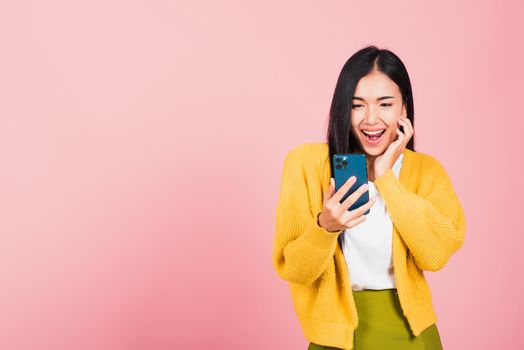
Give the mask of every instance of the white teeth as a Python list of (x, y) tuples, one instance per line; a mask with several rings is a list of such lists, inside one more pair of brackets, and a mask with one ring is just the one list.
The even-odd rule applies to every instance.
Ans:
[(385, 130), (383, 129), (384, 130), (374, 131), (368, 131), (362, 130), (365, 134), (370, 135), (376, 135), (380, 134)]

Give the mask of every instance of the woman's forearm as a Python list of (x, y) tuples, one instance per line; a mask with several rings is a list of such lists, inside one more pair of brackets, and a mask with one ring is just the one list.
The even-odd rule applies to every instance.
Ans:
[(431, 192), (425, 198), (409, 191), (402, 185), (391, 169), (387, 170), (383, 175), (376, 179), (375, 183), (386, 204), (387, 210), (393, 222), (411, 253), (414, 257), (417, 264), (422, 270), (436, 271), (442, 268), (447, 262), (452, 254), (462, 246), (465, 238), (465, 217), (463, 209), (453, 189), (449, 178), (440, 164), (435, 164), (437, 173), (434, 178), (435, 183)]

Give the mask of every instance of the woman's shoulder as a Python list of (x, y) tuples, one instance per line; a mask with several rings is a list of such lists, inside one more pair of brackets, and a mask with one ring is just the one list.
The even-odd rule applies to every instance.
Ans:
[(292, 168), (303, 168), (308, 163), (308, 169), (311, 170), (317, 168), (313, 165), (315, 164), (320, 167), (323, 162), (328, 158), (329, 148), (327, 143), (317, 142), (309, 142), (305, 143), (299, 144), (287, 150), (284, 159), (284, 166)]
[(438, 157), (432, 154), (424, 152), (408, 150), (407, 154), (409, 154), (408, 157), (411, 156), (410, 168), (413, 169), (418, 168), (421, 174), (430, 178), (443, 178), (441, 177), (449, 178), (449, 175), (443, 163), (439, 159)]
[(442, 166), (442, 165), (438, 158), (434, 155), (429, 153), (419, 151), (415, 151), (411, 150), (408, 149), (407, 151), (413, 158), (418, 160), (422, 165), (431, 166)]

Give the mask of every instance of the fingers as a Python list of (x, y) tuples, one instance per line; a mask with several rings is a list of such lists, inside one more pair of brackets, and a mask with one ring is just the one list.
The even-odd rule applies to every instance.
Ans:
[(348, 220), (350, 220), (353, 218), (361, 216), (365, 212), (372, 207), (375, 202), (376, 202), (377, 198), (378, 197), (374, 196), (364, 204), (357, 208), (352, 210), (346, 210)]
[(340, 203), (341, 198), (344, 196), (353, 185), (356, 181), (356, 176), (352, 176), (348, 178), (348, 179), (336, 192), (333, 196), (333, 200), (336, 200), (336, 203)]
[(401, 128), (397, 128), (396, 131), (397, 135), (398, 133), (399, 138), (403, 138), (401, 137), (405, 136), (404, 133), (399, 129)]
[(404, 128), (408, 130), (410, 134), (413, 134), (414, 132), (414, 130), (410, 120), (408, 119), (410, 118), (404, 117), (406, 118), (401, 118), (401, 122), (403, 123)]
[(402, 143), (405, 147), (413, 135), (413, 128), (408, 118), (400, 118), (398, 121), (399, 124), (403, 126), (404, 130), (404, 132), (402, 136), (400, 136), (401, 132), (397, 129), (397, 134), (399, 134), (399, 139), (402, 138)]
[(370, 200), (363, 205), (356, 209), (349, 211), (345, 211), (347, 212), (342, 215), (347, 217), (344, 220), (343, 224), (345, 228), (350, 228), (365, 220), (367, 218), (367, 214), (364, 214), (367, 210), (371, 208), (376, 201), (378, 197), (374, 196)]
[(333, 194), (335, 191), (335, 183), (333, 178), (331, 176), (330, 181), (330, 183), (326, 191), (324, 191), (324, 203), (331, 198)]
[[(367, 202), (354, 210), (349, 211), (347, 210), (357, 199), (361, 195), (367, 190), (367, 184), (364, 184), (353, 193), (341, 204), (338, 201), (334, 196), (329, 199), (329, 203), (324, 202), (324, 210), (328, 213), (327, 215), (331, 218), (331, 222), (335, 221), (338, 227), (348, 228), (352, 227), (365, 220), (367, 216), (363, 213), (370, 209), (372, 205), (376, 202), (377, 198), (375, 195)], [(326, 196), (333, 193), (335, 185), (330, 178), (331, 182), (329, 188), (324, 192)], [(340, 188), (343, 189), (344, 185)], [(347, 183), (351, 183), (349, 180)], [(335, 230), (341, 229), (339, 228)]]
[(355, 219), (351, 219), (344, 224), (345, 227), (347, 228), (351, 228), (364, 221), (367, 217), (367, 215), (361, 215), (361, 216)]
[(372, 207), (375, 202), (376, 202), (377, 198), (378, 197), (374, 196), (364, 204), (357, 208), (352, 211), (353, 212), (355, 212), (355, 215), (358, 216), (362, 215), (365, 212)]
[(345, 199), (341, 204), (340, 209), (339, 207), (340, 212), (344, 212), (347, 211), (350, 206), (357, 201), (357, 199), (367, 191), (369, 187), (367, 183), (364, 183), (356, 190)]

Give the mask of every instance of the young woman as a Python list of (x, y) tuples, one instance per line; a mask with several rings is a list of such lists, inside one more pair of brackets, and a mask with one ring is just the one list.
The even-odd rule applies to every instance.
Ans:
[[(306, 143), (293, 148), (285, 157), (276, 217), (273, 263), (278, 274), (289, 283), (294, 307), (310, 349), (317, 349), (418, 349), (433, 350), (442, 349), (432, 297), (424, 273), (441, 269), (462, 245), (465, 237), (465, 221), (464, 212), (445, 169), (435, 157), (414, 150), (414, 122), (413, 99), (409, 77), (403, 62), (391, 51), (369, 46), (351, 56), (340, 73), (331, 104), (327, 143)], [(340, 201), (356, 181), (352, 177), (335, 192), (332, 157), (335, 153), (365, 153), (369, 182), (356, 189), (346, 200)], [(369, 191), (369, 201), (355, 210), (348, 210), (365, 191)]]

